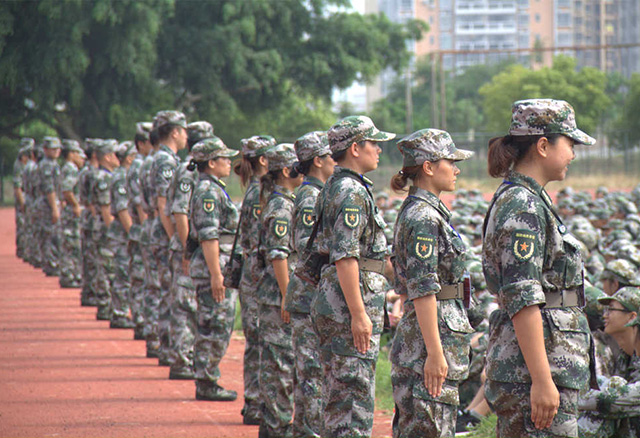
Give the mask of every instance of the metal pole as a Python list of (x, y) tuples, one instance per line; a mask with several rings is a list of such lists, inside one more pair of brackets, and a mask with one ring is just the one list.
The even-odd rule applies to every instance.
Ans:
[(432, 63), (431, 66), (431, 95), (432, 113), (431, 122), (432, 126), (436, 126), (438, 122), (438, 109), (437, 104), (436, 83), (437, 79), (436, 70), (436, 53), (434, 52), (431, 56)]

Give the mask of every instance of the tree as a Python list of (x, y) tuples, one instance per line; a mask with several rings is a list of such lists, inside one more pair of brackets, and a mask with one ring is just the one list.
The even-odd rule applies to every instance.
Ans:
[(634, 73), (631, 77), (628, 83), (628, 91), (621, 107), (622, 110), (615, 122), (614, 122), (611, 134), (613, 134), (614, 144), (620, 147), (626, 147), (630, 145), (637, 145), (640, 141), (640, 74)]

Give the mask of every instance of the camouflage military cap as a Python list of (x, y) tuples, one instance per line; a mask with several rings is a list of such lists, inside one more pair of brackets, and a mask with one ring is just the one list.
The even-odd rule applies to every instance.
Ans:
[(139, 122), (137, 123), (136, 124), (136, 134), (142, 136), (148, 141), (149, 137), (150, 133), (153, 128), (153, 123), (151, 122)]
[(117, 157), (121, 160), (125, 159), (128, 156), (137, 154), (137, 150), (133, 141), (124, 141), (118, 145), (116, 152)]
[(59, 138), (50, 136), (45, 136), (43, 140), (42, 147), (48, 149), (59, 149), (63, 146)]
[(294, 144), (296, 154), (300, 162), (304, 162), (319, 156), (322, 156), (331, 154), (327, 133), (323, 131), (312, 131), (298, 138)]
[(596, 140), (577, 128), (575, 120), (575, 113), (573, 108), (567, 101), (548, 99), (531, 99), (527, 100), (516, 101), (513, 105), (512, 110), (512, 119), (509, 134), (513, 136), (545, 135), (550, 134), (562, 134), (572, 139), (579, 144), (591, 145), (595, 144)]
[(182, 112), (170, 110), (172, 111), (164, 110), (166, 111), (160, 111), (155, 115), (153, 124), (153, 128), (156, 129), (166, 125), (175, 125), (180, 126), (186, 129), (187, 125), (186, 116)]
[(246, 139), (242, 139), (242, 153), (243, 157), (250, 158), (265, 155), (270, 149), (275, 147), (277, 143), (274, 137), (267, 135), (257, 135)]
[(620, 245), (615, 254), (616, 258), (628, 260), (635, 264), (637, 268), (640, 267), (640, 249), (639, 249), (629, 241), (627, 244)]
[(214, 128), (209, 122), (205, 121), (198, 121), (187, 124), (187, 128), (188, 138), (190, 143), (194, 144), (204, 139), (208, 138), (212, 138), (214, 135)]
[(621, 196), (617, 198), (618, 208), (619, 211), (626, 215), (631, 214), (636, 214), (638, 213), (638, 209), (636, 205), (630, 200), (622, 196)]
[(195, 144), (191, 151), (192, 156), (194, 161), (199, 162), (204, 162), (218, 158), (224, 157), (229, 158), (237, 155), (239, 151), (228, 148), (220, 138), (214, 135), (210, 138), (204, 139)]
[(602, 298), (605, 299), (609, 297), (603, 290), (596, 287), (592, 285), (585, 285), (584, 291), (585, 295), (585, 300), (586, 304), (583, 310), (588, 315), (596, 318), (602, 315), (603, 309), (603, 305), (598, 300)]
[(632, 287), (624, 287), (618, 290), (613, 296), (600, 298), (598, 300), (601, 304), (606, 305), (610, 305), (611, 301), (616, 301), (620, 303), (624, 308), (633, 312), (639, 312), (640, 308), (640, 288), (631, 286)]
[(449, 133), (436, 129), (422, 129), (402, 139), (397, 143), (397, 147), (403, 155), (403, 167), (410, 167), (420, 165), (426, 161), (435, 162), (441, 159), (447, 159), (457, 161), (465, 160), (469, 158), (473, 155), (472, 151), (457, 149)]
[(608, 219), (611, 217), (611, 210), (607, 208), (594, 208), (590, 210), (589, 218), (593, 220), (597, 220)]
[(379, 142), (393, 140), (397, 134), (380, 131), (377, 129), (370, 118), (365, 116), (348, 116), (339, 121), (330, 128), (328, 132), (329, 143), (332, 153), (338, 152), (347, 149), (353, 142), (370, 141)]
[(640, 286), (640, 276), (638, 272), (638, 268), (631, 261), (624, 259), (617, 259), (609, 261), (601, 275), (601, 280), (608, 279), (614, 279), (625, 285)]
[(476, 259), (472, 259), (466, 262), (465, 262), (467, 270), (470, 275), (471, 282), (474, 288), (478, 290), (484, 290), (487, 288), (486, 281), (484, 275), (481, 261)]
[(596, 192), (595, 190), (596, 195), (606, 196), (609, 192), (608, 188), (604, 186), (599, 186), (598, 188), (597, 186)]
[(115, 153), (117, 151), (119, 144), (117, 140), (113, 139), (106, 139), (101, 141), (96, 150), (102, 155), (106, 155), (111, 153)]
[(22, 148), (33, 149), (35, 146), (35, 141), (33, 138), (25, 137), (23, 138), (21, 138), (19, 146)]
[(62, 148), (71, 152), (84, 153), (78, 141), (71, 139), (65, 139), (63, 140), (62, 141)]
[(293, 166), (298, 160), (295, 151), (294, 145), (290, 143), (281, 143), (268, 151), (266, 155), (269, 163), (268, 168), (269, 171), (276, 171)]
[(376, 193), (375, 198), (376, 199), (388, 199), (389, 197), (386, 191), (380, 191)]

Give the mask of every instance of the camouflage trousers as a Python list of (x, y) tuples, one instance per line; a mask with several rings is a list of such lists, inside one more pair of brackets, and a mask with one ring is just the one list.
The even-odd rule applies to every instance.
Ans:
[(170, 331), (171, 333), (171, 311), (172, 307), (171, 284), (171, 268), (169, 258), (169, 244), (165, 234), (163, 239), (158, 239), (151, 235), (151, 245), (152, 255), (157, 264), (157, 272), (159, 280), (159, 298), (157, 312), (157, 330), (160, 347), (159, 357), (160, 361), (170, 362), (172, 357)]
[(244, 401), (243, 416), (252, 418), (259, 417), (261, 408), (260, 403), (259, 373), (260, 349), (260, 338), (258, 328), (258, 311), (259, 307), (257, 297), (257, 289), (251, 278), (250, 268), (249, 263), (244, 262), (239, 292), (239, 296), (241, 307), (242, 326), (245, 339), (244, 362), (243, 374), (244, 380)]
[(130, 239), (128, 243), (129, 265), (128, 269), (130, 281), (129, 297), (129, 301), (131, 309), (132, 318), (135, 323), (137, 328), (146, 336), (144, 328), (144, 282), (145, 272), (140, 241)]
[(93, 233), (94, 241), (97, 249), (96, 270), (93, 282), (93, 287), (97, 298), (98, 309), (109, 309), (110, 315), (111, 301), (111, 283), (114, 276), (114, 254), (111, 249), (108, 241), (106, 237), (106, 229), (98, 230)]
[(42, 253), (43, 243), (40, 237), (40, 219), (38, 215), (36, 207), (32, 203), (27, 209), (27, 227), (28, 231), (27, 238), (27, 250), (28, 260), (31, 265), (38, 268), (42, 266)]
[(323, 375), (320, 363), (319, 341), (312, 323), (310, 314), (300, 313), (291, 313), (292, 336), (295, 361), (295, 376), (294, 399), (295, 411), (293, 425), (293, 437), (319, 437), (323, 422), (322, 395)]
[[(375, 377), (376, 359), (360, 357), (353, 355), (342, 354), (333, 347), (337, 344), (353, 345), (351, 329), (350, 324), (341, 324), (329, 318), (319, 315), (314, 315), (314, 323), (319, 340), (324, 379), (323, 391), (324, 421), (321, 436), (328, 438), (335, 437), (370, 437), (373, 425), (375, 393)], [(371, 348), (367, 355), (378, 358), (380, 334), (372, 334)]]
[(580, 411), (578, 421), (579, 436), (582, 438), (607, 438), (616, 436), (617, 420), (604, 418), (598, 415), (598, 413), (589, 411)]
[(80, 229), (80, 220), (73, 213), (71, 209), (65, 208), (62, 213), (61, 224), (60, 255), (60, 286), (79, 284), (82, 279), (82, 259)]
[[(423, 380), (423, 376), (410, 369), (393, 365), (391, 375), (395, 407), (395, 412), (392, 425), (393, 438), (416, 437), (420, 436), (427, 437), (454, 437), (456, 432), (457, 406), (436, 401), (429, 395)], [(448, 380), (445, 382), (450, 386), (457, 386), (457, 382)]]
[(93, 231), (84, 227), (81, 231), (82, 271), (82, 283), (81, 300), (83, 301), (95, 299), (94, 279), (97, 269), (96, 265), (97, 257), (97, 248), (92, 236)]
[(109, 247), (113, 255), (112, 267), (113, 271), (113, 278), (110, 291), (111, 295), (112, 320), (127, 318), (130, 310), (129, 299), (130, 290), (129, 267), (130, 258), (127, 249), (128, 242), (125, 234), (121, 234), (116, 238), (109, 238)]
[(41, 232), (42, 252), (42, 269), (45, 274), (51, 276), (55, 276), (59, 275), (59, 249), (60, 221), (53, 225), (51, 215), (48, 211), (41, 214)]
[(141, 242), (140, 247), (145, 269), (144, 292), (144, 314), (145, 328), (143, 332), (146, 336), (148, 350), (156, 350), (159, 348), (158, 325), (158, 312), (160, 300), (160, 284), (157, 261), (154, 257), (150, 244), (151, 240), (150, 233), (153, 219), (147, 219), (142, 226)]
[(171, 343), (171, 351), (173, 355), (171, 359), (172, 365), (175, 369), (185, 368), (189, 368), (193, 369), (193, 362), (196, 331), (196, 321), (197, 309), (195, 288), (190, 276), (183, 273), (182, 268), (183, 251), (171, 250), (170, 255), (173, 275), (172, 276), (171, 294), (173, 299), (173, 306), (171, 310), (170, 335)]
[(233, 329), (237, 292), (233, 289), (227, 289), (225, 299), (219, 303), (213, 299), (211, 287), (209, 278), (192, 278), (196, 292), (197, 300), (197, 328), (194, 347), (194, 369), (196, 379), (216, 383), (220, 376), (219, 365), (228, 347)]
[(499, 382), (488, 379), (485, 384), (485, 397), (491, 408), (498, 416), (497, 433), (497, 438), (526, 437), (568, 437), (573, 438), (578, 437), (577, 415), (578, 411), (578, 390), (560, 387), (556, 387), (560, 394), (560, 404), (558, 412), (553, 421), (551, 427), (542, 430), (536, 429), (531, 419), (530, 392), (532, 384)]
[(294, 356), (292, 345), (292, 329), (291, 324), (285, 324), (282, 320), (279, 306), (260, 304), (259, 309), (260, 344), (261, 348), (260, 354), (259, 383), (262, 409), (260, 430), (261, 436), (274, 437), (283, 437), (291, 435), (291, 423), (293, 415)]
[(26, 224), (24, 212), (16, 205), (15, 210), (16, 239), (16, 256), (20, 258), (24, 258), (25, 250), (25, 232)]

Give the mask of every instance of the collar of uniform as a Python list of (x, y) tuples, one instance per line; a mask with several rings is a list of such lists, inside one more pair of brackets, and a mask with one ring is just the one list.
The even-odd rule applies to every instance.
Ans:
[(306, 176), (305, 175), (303, 184), (308, 184), (313, 185), (320, 189), (324, 186), (324, 183), (317, 178), (312, 176)]
[(354, 175), (358, 177), (363, 183), (363, 184), (369, 188), (373, 185), (373, 182), (365, 176), (356, 172), (353, 170), (349, 168), (344, 167), (336, 166), (334, 170), (334, 175), (338, 176), (342, 173), (346, 173)]
[(108, 169), (102, 166), (99, 166), (99, 170), (103, 170), (109, 173), (109, 174), (113, 174), (111, 173), (113, 172)]
[(411, 186), (409, 190), (409, 195), (423, 200), (439, 211), (444, 216), (447, 221), (450, 221), (451, 216), (451, 212), (441, 200), (434, 194), (424, 189), (415, 186)]
[(178, 156), (174, 151), (164, 144), (161, 144), (159, 148), (159, 150), (162, 150), (168, 153), (177, 158)]
[(511, 170), (505, 179), (506, 182), (520, 185), (525, 187), (536, 194), (542, 197), (543, 188), (536, 180), (531, 177), (525, 175), (515, 171)]
[(276, 184), (272, 193), (272, 194), (279, 195), (291, 200), (295, 200), (295, 195), (292, 191), (287, 189), (282, 186)]
[(199, 174), (199, 179), (202, 180), (208, 180), (213, 182), (217, 184), (223, 188), (223, 189), (226, 188), (226, 183), (215, 176), (202, 172), (200, 173)]

